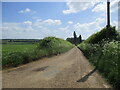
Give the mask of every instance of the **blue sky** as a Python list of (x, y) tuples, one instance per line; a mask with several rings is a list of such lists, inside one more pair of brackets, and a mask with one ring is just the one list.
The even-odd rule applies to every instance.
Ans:
[[(91, 2), (86, 2), (88, 3), (80, 2), (35, 2), (3, 2), (2, 5), (2, 22), (3, 26), (2, 27), (2, 34), (3, 32), (2, 38), (14, 38), (12, 39), (19, 38), (36, 39), (40, 39), (49, 36), (54, 36), (65, 39), (68, 37), (72, 37), (73, 33), (73, 31), (76, 31), (77, 35), (79, 35), (81, 34), (84, 40), (85, 39), (89, 37), (89, 36), (98, 31), (106, 25), (106, 3), (104, 2), (95, 2), (97, 3)], [(117, 26), (118, 21), (118, 5), (117, 7), (118, 2), (115, 2), (118, 0), (113, 0), (111, 3), (111, 24)]]

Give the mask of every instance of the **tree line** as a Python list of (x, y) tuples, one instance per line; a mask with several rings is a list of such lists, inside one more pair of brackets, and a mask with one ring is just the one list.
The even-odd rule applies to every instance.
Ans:
[(73, 37), (65, 39), (70, 42), (71, 42), (71, 43), (76, 45), (81, 43), (82, 41), (82, 36), (80, 34), (78, 38), (75, 31), (74, 30)]

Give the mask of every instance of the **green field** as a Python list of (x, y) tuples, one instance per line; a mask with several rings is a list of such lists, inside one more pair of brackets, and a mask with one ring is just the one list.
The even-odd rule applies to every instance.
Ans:
[(37, 46), (33, 44), (29, 44), (27, 45), (2, 45), (2, 50), (3, 54), (9, 52), (19, 52), (17, 51), (22, 52), (23, 52), (32, 50)]
[(6, 67), (17, 66), (21, 64), (25, 64), (32, 61), (37, 60), (43, 57), (50, 56), (62, 53), (67, 51), (73, 47), (73, 45), (65, 40), (53, 37), (47, 37), (45, 38), (41, 40), (40, 40), (34, 44), (22, 44), (24, 45), (16, 44), (14, 46), (14, 43), (10, 44), (3, 44), (2, 47), (2, 62), (3, 70), (5, 66)]

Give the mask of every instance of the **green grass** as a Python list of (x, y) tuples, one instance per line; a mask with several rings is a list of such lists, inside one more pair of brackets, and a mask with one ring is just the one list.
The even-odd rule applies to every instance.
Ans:
[[(86, 43), (91, 43), (92, 44), (101, 43), (102, 39), (106, 39), (109, 38), (111, 40), (116, 40), (120, 39), (119, 32), (117, 32), (116, 28), (111, 26), (109, 32), (106, 27), (101, 30), (98, 32), (92, 35), (87, 39), (83, 42)], [(107, 37), (106, 34), (106, 33), (108, 33)]]
[(37, 60), (44, 57), (49, 56), (51, 56), (65, 52), (69, 50), (73, 47), (73, 45), (65, 40), (53, 37), (47, 37), (41, 40), (37, 43), (33, 44), (29, 45), (31, 44), (25, 45), (3, 45), (2, 52), (3, 52), (2, 57), (2, 62), (3, 68), (6, 67), (17, 66), (21, 64), (25, 64), (32, 61)]
[(2, 50), (3, 54), (5, 52), (18, 52), (16, 51), (22, 52), (34, 49), (34, 48), (37, 46), (33, 44), (30, 44), (26, 45), (2, 45)]

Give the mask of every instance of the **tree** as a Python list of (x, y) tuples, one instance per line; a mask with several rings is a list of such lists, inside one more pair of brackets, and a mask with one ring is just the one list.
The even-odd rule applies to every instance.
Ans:
[(77, 37), (76, 32), (75, 34), (75, 30), (73, 34), (74, 36), (74, 43), (76, 46)]
[(82, 41), (82, 38), (80, 34), (79, 36), (79, 43), (83, 42)]

